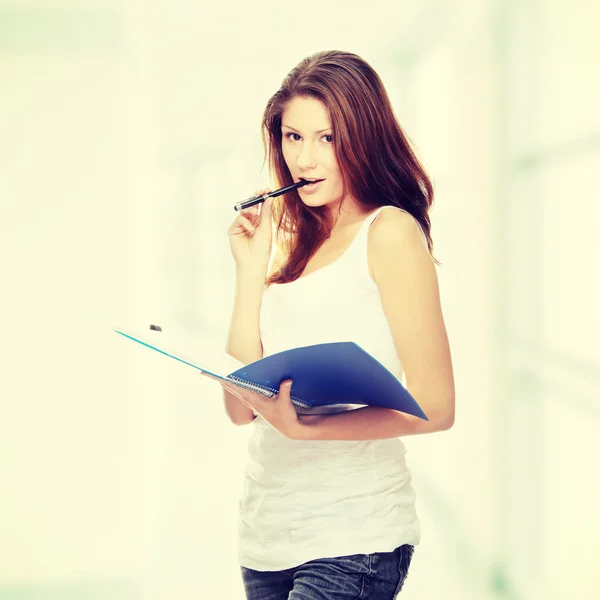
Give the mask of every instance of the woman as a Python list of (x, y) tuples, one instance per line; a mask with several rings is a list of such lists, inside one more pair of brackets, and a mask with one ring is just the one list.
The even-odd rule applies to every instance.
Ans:
[(367, 598), (394, 599), (402, 587), (420, 530), (402, 436), (450, 429), (454, 419), (454, 385), (450, 351), (441, 309), (428, 212), (433, 200), (432, 186), (397, 122), (381, 79), (363, 59), (349, 52), (329, 51), (311, 55), (294, 68), (268, 103), (263, 117), (263, 142), (278, 187), (309, 178), (319, 181), (239, 214), (228, 231), (236, 268), (236, 292), (227, 351), (245, 364), (292, 347), (335, 341), (355, 341), (406, 382), (406, 387), (427, 414), (429, 421), (380, 407), (365, 407), (334, 414), (298, 415), (290, 400), (290, 386), (283, 382), (277, 397), (270, 399), (242, 389), (225, 388), (226, 412), (235, 424), (253, 423), (243, 497), (240, 506), (239, 557), (248, 600), (322, 600)]

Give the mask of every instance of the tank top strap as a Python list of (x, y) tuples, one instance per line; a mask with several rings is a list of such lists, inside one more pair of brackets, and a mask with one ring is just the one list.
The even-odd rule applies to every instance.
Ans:
[(375, 210), (369, 215), (365, 218), (361, 227), (361, 233), (366, 232), (375, 219), (383, 210), (387, 208), (387, 204), (383, 206), (381, 206)]
[(367, 242), (368, 238), (368, 232), (371, 225), (376, 218), (387, 206), (381, 206), (375, 210), (364, 219), (356, 235), (352, 245), (356, 248), (357, 246), (360, 252), (362, 252)]

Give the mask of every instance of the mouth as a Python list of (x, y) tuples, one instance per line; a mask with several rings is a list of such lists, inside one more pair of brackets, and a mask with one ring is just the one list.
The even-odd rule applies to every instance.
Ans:
[(324, 179), (316, 179), (300, 178), (301, 181), (311, 181), (311, 183), (304, 185), (297, 190), (301, 194), (310, 194), (317, 190)]
[(299, 193), (305, 192), (309, 193), (317, 189), (322, 181), (325, 179), (309, 178), (298, 178), (302, 181), (310, 181), (311, 183), (305, 185), (299, 188)]

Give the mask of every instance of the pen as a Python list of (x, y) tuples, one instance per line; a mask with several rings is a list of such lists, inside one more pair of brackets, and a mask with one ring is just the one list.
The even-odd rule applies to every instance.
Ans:
[(240, 202), (234, 205), (235, 211), (240, 211), (263, 202), (270, 197), (276, 197), (308, 184), (312, 182), (306, 180), (302, 180), (298, 182), (284, 187), (266, 194), (248, 199)]

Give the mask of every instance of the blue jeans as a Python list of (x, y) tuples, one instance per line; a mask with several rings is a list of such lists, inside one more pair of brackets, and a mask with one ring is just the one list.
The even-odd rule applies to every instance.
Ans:
[(414, 549), (413, 545), (405, 544), (391, 552), (351, 555), (333, 558), (315, 559), (295, 567), (278, 571), (257, 571), (241, 566), (247, 600), (394, 600), (402, 588), (407, 575)]

